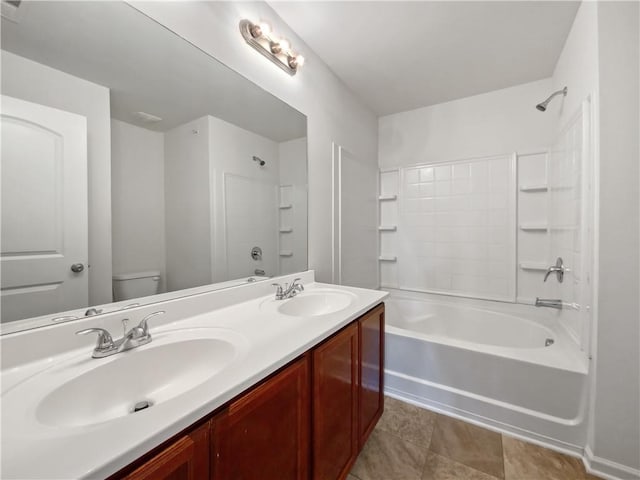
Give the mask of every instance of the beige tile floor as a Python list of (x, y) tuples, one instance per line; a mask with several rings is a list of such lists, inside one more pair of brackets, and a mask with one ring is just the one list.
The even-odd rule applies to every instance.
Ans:
[(587, 474), (580, 460), (504, 435), (387, 397), (385, 401), (385, 412), (357, 460), (347, 480), (577, 480), (594, 480), (598, 477)]

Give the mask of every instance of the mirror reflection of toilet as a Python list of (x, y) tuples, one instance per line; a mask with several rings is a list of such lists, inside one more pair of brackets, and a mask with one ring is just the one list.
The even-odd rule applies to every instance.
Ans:
[(129, 273), (125, 274), (113, 275), (113, 289), (114, 301), (119, 301), (148, 296), (157, 294), (159, 292), (160, 280), (160, 271), (145, 271), (147, 272)]

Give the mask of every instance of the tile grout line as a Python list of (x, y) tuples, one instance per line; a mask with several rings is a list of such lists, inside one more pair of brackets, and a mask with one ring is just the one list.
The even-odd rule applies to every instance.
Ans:
[(505, 459), (504, 437), (504, 436), (501, 432), (500, 434), (500, 439), (502, 454), (502, 462), (503, 480), (507, 480), (506, 476)]

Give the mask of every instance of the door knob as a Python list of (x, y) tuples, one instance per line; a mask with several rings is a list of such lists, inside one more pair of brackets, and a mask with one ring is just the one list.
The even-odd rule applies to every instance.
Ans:
[(72, 264), (70, 268), (72, 272), (77, 273), (79, 273), (83, 271), (85, 267), (84, 266), (82, 263), (74, 263), (76, 264)]

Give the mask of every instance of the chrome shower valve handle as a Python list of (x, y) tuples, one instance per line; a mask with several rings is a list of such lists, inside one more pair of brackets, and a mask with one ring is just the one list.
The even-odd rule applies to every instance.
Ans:
[(545, 274), (543, 282), (546, 282), (549, 276), (554, 272), (559, 283), (563, 283), (564, 276), (566, 269), (563, 264), (563, 259), (560, 257), (558, 257), (555, 265), (548, 268)]

